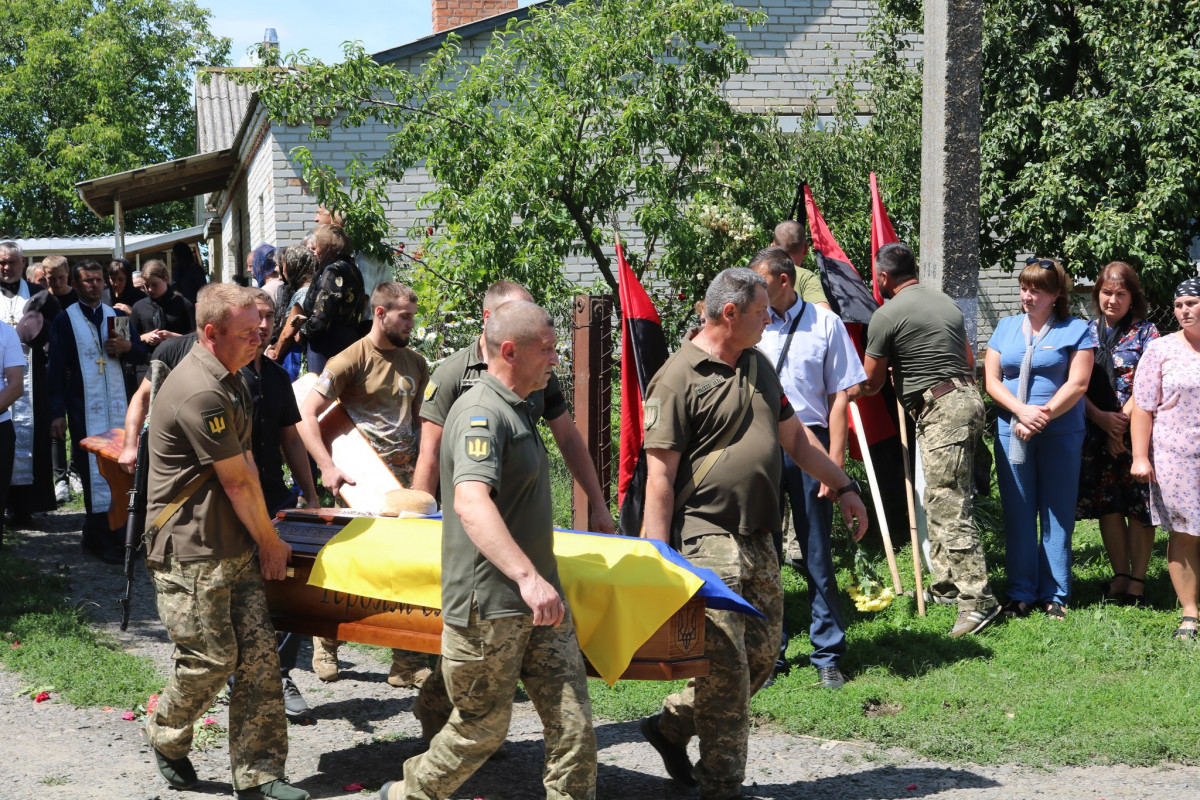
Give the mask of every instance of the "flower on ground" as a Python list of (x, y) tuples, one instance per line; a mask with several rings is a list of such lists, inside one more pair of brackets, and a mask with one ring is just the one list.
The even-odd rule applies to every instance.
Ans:
[(14, 650), (22, 648), (22, 644), (18, 641), (12, 644), (10, 649)]
[(155, 712), (159, 698), (158, 694), (153, 694), (149, 696), (146, 706), (146, 711), (147, 715), (153, 714)]
[(348, 784), (343, 787), (343, 791), (350, 792), (357, 792), (365, 790), (363, 784), (355, 782)]
[(209, 717), (203, 720), (203, 725), (214, 725), (218, 724), (216, 719)]
[(48, 692), (42, 691), (37, 694), (34, 699), (34, 703), (41, 703), (50, 699), (50, 696)]
[(135, 719), (134, 711), (127, 711), (122, 714), (121, 718), (126, 721), (131, 721)]

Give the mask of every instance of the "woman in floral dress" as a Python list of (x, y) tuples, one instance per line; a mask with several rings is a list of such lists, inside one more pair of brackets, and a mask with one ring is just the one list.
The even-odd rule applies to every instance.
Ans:
[(1170, 532), (1167, 556), (1171, 580), (1182, 608), (1182, 622), (1173, 636), (1178, 639), (1195, 639), (1199, 625), (1198, 598), (1200, 567), (1200, 277), (1181, 282), (1175, 293), (1174, 314), (1182, 330), (1152, 342), (1145, 351), (1134, 377), (1134, 401), (1130, 422), (1133, 455), (1132, 474), (1139, 481), (1149, 483), (1151, 520)]
[(1083, 448), (1076, 519), (1096, 519), (1115, 575), (1106, 596), (1125, 605), (1143, 606), (1144, 583), (1154, 541), (1154, 528), (1150, 523), (1147, 487), (1135, 481), (1131, 474), (1132, 459), (1128, 429), (1135, 370), (1148, 344), (1160, 336), (1156, 326), (1146, 319), (1148, 305), (1136, 274), (1129, 264), (1119, 261), (1108, 264), (1098, 276), (1092, 294), (1097, 316), (1090, 322), (1089, 330), (1099, 343), (1085, 400), (1086, 430)]

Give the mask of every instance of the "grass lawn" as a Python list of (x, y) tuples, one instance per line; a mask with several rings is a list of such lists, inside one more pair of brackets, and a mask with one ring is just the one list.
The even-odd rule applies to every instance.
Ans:
[(40, 572), (37, 564), (13, 556), (11, 546), (5, 546), (0, 554), (0, 664), (22, 675), (23, 690), (35, 694), (41, 691), (56, 693), (62, 700), (78, 706), (108, 706), (132, 709), (145, 702), (148, 695), (160, 689), (163, 681), (151, 660), (122, 652), (116, 640), (91, 628), (84, 612), (70, 605), (66, 599), (69, 589), (67, 578)]
[[(787, 616), (794, 634), (787, 653), (792, 670), (755, 697), (751, 707), (758, 718), (797, 734), (903, 747), (934, 759), (1044, 766), (1111, 762), (1145, 765), (1162, 762), (1193, 763), (1200, 761), (1200, 727), (1194, 723), (1200, 696), (1200, 653), (1193, 642), (1174, 642), (1169, 637), (1180, 621), (1165, 562), (1165, 534), (1160, 533), (1149, 573), (1147, 594), (1156, 609), (1140, 610), (1102, 602), (1110, 571), (1095, 522), (1080, 522), (1074, 536), (1074, 599), (1065, 622), (1054, 622), (1040, 614), (997, 624), (979, 635), (953, 641), (946, 635), (957, 611), (953, 607), (931, 606), (925, 619), (917, 616), (914, 599), (902, 596), (884, 613), (858, 613), (844, 591), (851, 581), (849, 539), (835, 541), (848, 626), (848, 652), (841, 665), (851, 680), (840, 692), (815, 687), (816, 672), (808, 665), (807, 604), (805, 581), (790, 567), (784, 567)], [(625, 720), (653, 712), (671, 687), (648, 683), (620, 683), (613, 689), (593, 680), (592, 697), (598, 715)], [(1004, 596), (1002, 539), (988, 531), (984, 540), (994, 588)], [(907, 545), (896, 552), (906, 590), (912, 590), (911, 551)], [(888, 575), (880, 558), (879, 574)]]

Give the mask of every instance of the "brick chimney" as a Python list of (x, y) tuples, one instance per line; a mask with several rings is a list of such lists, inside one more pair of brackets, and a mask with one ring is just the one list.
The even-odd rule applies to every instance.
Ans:
[(437, 33), (515, 9), (519, 6), (517, 0), (432, 0), (433, 33)]

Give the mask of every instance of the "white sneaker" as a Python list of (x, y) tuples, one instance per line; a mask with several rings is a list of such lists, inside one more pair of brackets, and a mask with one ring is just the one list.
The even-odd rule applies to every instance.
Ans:
[(57, 504), (62, 504), (68, 502), (70, 498), (70, 491), (68, 482), (65, 480), (60, 480), (55, 485), (55, 495)]
[(71, 492), (75, 494), (83, 494), (83, 486), (80, 477), (72, 472), (68, 474), (68, 479)]

